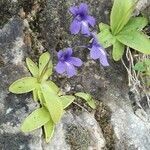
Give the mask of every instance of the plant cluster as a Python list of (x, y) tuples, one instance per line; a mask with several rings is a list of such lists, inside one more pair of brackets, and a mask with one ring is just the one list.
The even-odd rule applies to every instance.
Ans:
[(106, 24), (102, 23), (99, 24), (100, 32), (98, 35), (98, 38), (100, 42), (104, 47), (104, 48), (111, 47), (109, 46), (113, 45), (113, 50), (112, 55), (114, 60), (117, 61), (121, 59), (123, 55), (125, 50), (125, 46), (129, 47), (145, 54), (150, 54), (150, 42), (149, 37), (142, 32), (142, 29), (148, 24), (148, 20), (144, 17), (132, 17), (133, 13), (134, 10), (137, 2), (134, 0), (124, 0), (126, 1), (120, 0), (115, 0), (113, 5), (110, 17), (110, 26)]
[[(107, 47), (113, 46), (112, 54), (112, 58), (116, 61), (117, 61), (121, 60), (127, 71), (128, 75), (130, 90), (136, 94), (137, 95), (142, 95), (139, 93), (143, 93), (147, 98), (147, 101), (150, 107), (150, 101), (148, 92), (150, 87), (150, 76), (149, 72), (150, 66), (150, 61), (149, 57), (150, 51), (150, 41), (149, 36), (145, 34), (143, 30), (148, 24), (148, 20), (147, 18), (142, 16), (134, 17), (133, 14), (135, 8), (138, 1), (136, 0), (114, 0), (114, 3), (111, 11), (110, 18), (110, 25), (109, 25), (102, 23), (99, 24), (100, 33), (98, 33), (97, 38), (104, 48), (109, 48)], [(124, 56), (126, 56), (126, 59), (128, 63), (128, 65), (125, 64), (122, 58)], [(142, 54), (144, 59), (136, 59), (139, 58)], [(140, 108), (142, 108), (141, 105)], [(135, 54), (136, 56), (133, 55)]]
[(55, 125), (59, 122), (65, 111), (65, 110), (68, 106), (72, 104), (75, 99), (75, 96), (79, 97), (83, 99), (88, 103), (90, 107), (94, 109), (95, 108), (95, 104), (90, 94), (79, 92), (74, 95), (76, 96), (70, 95), (63, 95), (60, 89), (53, 81), (47, 79), (52, 75), (52, 72), (53, 66), (51, 61), (50, 54), (47, 52), (41, 55), (39, 59), (39, 64), (38, 66), (29, 58), (26, 59), (26, 63), (28, 68), (32, 75), (32, 77), (25, 77), (16, 81), (9, 87), (9, 91), (16, 94), (20, 94), (30, 92), (32, 92), (34, 101), (39, 102), (40, 106), (41, 107), (37, 109), (28, 116), (23, 123), (20, 129), (24, 132), (28, 132), (32, 131), (41, 127), (43, 127), (45, 135), (46, 141), (47, 142), (49, 142), (54, 133)]
[[(95, 60), (98, 59), (103, 66), (109, 66), (107, 58), (107, 54), (104, 48), (106, 48), (113, 45), (113, 50), (112, 55), (114, 60), (117, 61), (121, 59), (123, 55), (125, 50), (125, 46), (129, 47), (145, 54), (150, 54), (150, 42), (149, 37), (142, 32), (142, 30), (148, 23), (147, 19), (143, 17), (132, 17), (133, 10), (136, 4), (135, 0), (115, 0), (113, 6), (111, 13), (110, 20), (110, 25), (102, 23), (99, 24), (100, 29), (100, 33), (92, 32), (92, 28), (95, 26), (96, 22), (95, 18), (89, 14), (88, 5), (82, 2), (79, 6), (72, 6), (69, 10), (73, 17), (73, 20), (70, 27), (71, 34), (75, 35), (81, 33), (83, 36), (91, 38), (90, 43), (86, 48), (90, 50), (90, 57)], [(9, 91), (13, 93), (20, 94), (29, 92), (33, 92), (33, 99), (39, 102), (40, 108), (37, 109), (28, 116), (23, 123), (21, 128), (23, 132), (29, 132), (38, 128), (43, 127), (45, 135), (46, 141), (49, 142), (54, 132), (55, 127), (62, 117), (66, 108), (73, 103), (76, 97), (75, 96), (79, 97), (83, 99), (88, 103), (91, 108), (95, 109), (95, 104), (93, 99), (91, 95), (86, 93), (79, 92), (72, 95), (63, 95), (60, 89), (53, 81), (49, 79), (53, 72), (53, 66), (50, 54), (47, 52), (41, 55), (39, 59), (39, 66), (35, 63), (29, 58), (26, 59), (26, 63), (28, 68), (32, 75), (32, 77), (27, 77), (20, 79), (16, 81), (9, 87)], [(72, 48), (65, 48), (67, 49), (61, 50), (57, 53), (58, 61), (57, 65), (55, 67), (56, 72), (63, 74), (65, 73), (69, 78), (77, 74), (76, 68), (82, 66), (83, 63), (81, 59), (73, 56), (73, 52)], [(138, 71), (144, 75), (150, 75), (150, 63), (149, 59), (142, 62), (138, 62), (135, 66), (134, 69)]]

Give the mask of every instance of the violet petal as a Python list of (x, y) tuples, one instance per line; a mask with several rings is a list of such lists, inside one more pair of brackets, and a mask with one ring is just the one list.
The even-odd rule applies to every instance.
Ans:
[(71, 64), (70, 63), (66, 63), (67, 67), (66, 68), (67, 74), (70, 78), (71, 77), (77, 74), (75, 67)]
[(70, 28), (71, 34), (78, 34), (80, 30), (81, 26), (81, 22), (80, 22), (76, 19), (75, 18), (71, 24)]
[(88, 24), (86, 21), (82, 21), (81, 28), (81, 33), (85, 35), (90, 35), (90, 32)]
[(73, 53), (72, 48), (66, 48), (65, 50), (65, 54), (69, 56), (67, 57), (71, 57), (72, 53)]
[(69, 11), (74, 15), (77, 15), (78, 9), (78, 7), (77, 6), (74, 6), (70, 7)]
[(56, 72), (60, 73), (61, 74), (65, 72), (66, 67), (65, 63), (63, 63), (59, 61), (55, 68)]
[(79, 67), (84, 63), (81, 61), (82, 60), (76, 57), (70, 57), (69, 62), (75, 66)]
[(88, 5), (85, 3), (81, 3), (79, 7), (79, 11), (81, 14), (81, 12), (85, 14), (86, 16), (88, 13)]
[(100, 58), (99, 56), (100, 63), (104, 66), (109, 66), (109, 65), (106, 53), (104, 50), (101, 50), (100, 53)]
[(99, 48), (101, 47), (99, 47), (93, 46), (90, 50), (90, 57), (95, 60), (96, 59), (100, 58), (101, 53)]
[(58, 60), (59, 59), (62, 57), (62, 56), (64, 52), (61, 50), (57, 53)]
[(91, 16), (87, 16), (87, 19), (86, 19), (89, 24), (90, 24), (93, 28), (96, 22), (95, 18)]

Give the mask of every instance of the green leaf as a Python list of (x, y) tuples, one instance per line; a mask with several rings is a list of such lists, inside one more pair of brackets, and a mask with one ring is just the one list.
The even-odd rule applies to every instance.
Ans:
[(38, 77), (39, 70), (37, 66), (30, 58), (26, 58), (26, 63), (29, 70), (34, 77)]
[(53, 137), (55, 126), (54, 122), (52, 120), (51, 118), (44, 126), (44, 131), (47, 144), (51, 139)]
[(39, 128), (45, 124), (50, 120), (50, 115), (48, 111), (45, 107), (41, 107), (43, 108), (40, 108), (31, 113), (25, 120), (22, 125), (21, 128), (22, 131), (25, 132), (29, 132)]
[(134, 31), (130, 32), (126, 31), (128, 32), (120, 32), (120, 34), (115, 37), (119, 40), (119, 41), (125, 45), (138, 51), (145, 54), (150, 54), (150, 39), (148, 39), (148, 36), (147, 36), (142, 33), (138, 31)]
[(92, 100), (87, 101), (88, 104), (91, 108), (95, 109), (96, 107), (94, 100), (95, 99), (90, 99)]
[(138, 64), (137, 62), (133, 68), (135, 70), (142, 72), (146, 71), (146, 67), (145, 67), (143, 62), (138, 62)]
[(46, 81), (52, 74), (53, 70), (52, 72), (53, 67), (51, 59), (46, 70), (44, 74), (43, 72), (42, 81)]
[(39, 74), (42, 75), (44, 74), (47, 69), (49, 65), (50, 59), (50, 54), (47, 52), (46, 52), (42, 54), (39, 59)]
[(93, 100), (91, 95), (86, 93), (80, 92), (79, 92), (75, 94), (77, 96), (85, 100), (86, 100), (86, 101), (91, 108), (95, 109), (96, 107), (94, 100)]
[(113, 58), (115, 61), (119, 61), (122, 57), (124, 53), (125, 46), (123, 44), (116, 40), (116, 41), (113, 45), (113, 50), (112, 54)]
[(136, 30), (141, 30), (148, 24), (148, 20), (144, 17), (132, 17), (126, 25), (122, 30), (123, 32), (127, 31), (131, 31), (135, 30), (138, 31)]
[(110, 27), (108, 25), (101, 23), (100, 22), (99, 27), (101, 32), (97, 35), (99, 41), (102, 45), (104, 48), (110, 47), (115, 41), (115, 37), (111, 34)]
[(39, 90), (35, 89), (33, 91), (33, 97), (34, 101), (37, 101), (38, 99), (38, 91)]
[(110, 22), (112, 33), (115, 35), (121, 31), (123, 27), (127, 24), (134, 10), (135, 4), (135, 0), (114, 0), (114, 3), (111, 11)]
[(143, 61), (146, 66), (149, 67), (150, 67), (150, 59), (147, 59)]
[(63, 107), (61, 102), (59, 96), (50, 92), (49, 89), (50, 89), (48, 85), (47, 87), (47, 84), (42, 84), (41, 89), (42, 89), (42, 93), (43, 93), (46, 104), (46, 106), (49, 111), (51, 115), (51, 117), (54, 122), (54, 123), (58, 123), (60, 120), (63, 114)]
[(26, 77), (21, 79), (20, 79), (11, 84), (9, 88), (9, 91), (13, 93), (20, 94), (29, 92), (35, 89), (36, 88), (37, 80), (36, 78), (32, 77)]
[(63, 96), (59, 97), (61, 98), (62, 106), (63, 104), (63, 109), (67, 108), (75, 99), (75, 97), (74, 96), (66, 95), (67, 96)]
[(38, 91), (38, 98), (42, 106), (43, 106), (43, 103), (45, 103), (45, 100), (42, 92), (40, 88)]
[(58, 93), (60, 90), (57, 85), (53, 82), (49, 80), (50, 81), (46, 81), (41, 84), (44, 84), (44, 86), (49, 86), (47, 87), (49, 91), (49, 92), (54, 94), (58, 94)]
[(34, 101), (38, 101), (39, 99), (39, 94), (38, 94), (41, 89), (41, 86), (40, 85), (42, 84), (38, 83), (37, 82), (36, 87), (33, 91), (33, 97)]
[(143, 72), (147, 71), (147, 68), (150, 67), (150, 60), (147, 59), (147, 60), (137, 62), (133, 68), (133, 69), (138, 71)]
[(99, 26), (100, 31), (107, 30), (107, 29), (110, 30), (110, 26), (106, 24), (102, 23), (100, 23)]
[(91, 99), (91, 95), (86, 93), (80, 92), (78, 92), (74, 95), (77, 96), (86, 100), (86, 101), (90, 99)]
[(42, 84), (38, 83), (37, 82), (36, 87), (33, 91), (33, 97), (34, 101), (36, 101), (40, 100), (39, 94), (38, 94), (41, 89), (41, 86), (40, 85)]

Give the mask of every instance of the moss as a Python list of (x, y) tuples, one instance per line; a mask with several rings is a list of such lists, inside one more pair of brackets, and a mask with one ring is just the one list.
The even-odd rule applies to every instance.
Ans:
[(101, 102), (97, 105), (96, 114), (95, 112), (95, 117), (98, 122), (99, 123), (101, 128), (102, 128), (103, 135), (106, 141), (106, 145), (107, 149), (112, 150), (116, 149), (115, 148), (114, 145), (115, 147), (114, 133), (113, 128), (110, 121), (111, 117), (111, 112), (109, 108)]
[(71, 150), (87, 150), (90, 143), (90, 136), (88, 132), (88, 131), (83, 128), (81, 127), (83, 126), (68, 125), (66, 131), (67, 131), (66, 136), (66, 140), (69, 145), (71, 145)]

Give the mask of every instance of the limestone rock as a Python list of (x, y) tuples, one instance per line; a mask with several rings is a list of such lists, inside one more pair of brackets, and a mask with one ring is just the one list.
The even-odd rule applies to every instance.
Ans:
[(8, 89), (10, 84), (16, 80), (22, 77), (29, 75), (25, 66), (24, 65), (23, 61), (25, 57), (26, 54), (27, 56), (26, 50), (26, 46), (23, 41), (23, 30), (24, 28), (22, 20), (19, 18), (11, 18), (9, 22), (0, 30), (0, 53), (1, 57), (0, 78), (0, 113), (0, 149), (9, 150), (13, 150), (20, 149), (24, 150), (31, 149), (36, 149), (38, 150), (41, 146), (41, 130), (38, 131), (33, 134), (29, 134), (25, 135), (26, 134), (21, 133), (20, 129), (21, 123), (25, 118), (30, 113), (37, 107), (37, 104), (33, 103), (33, 101), (28, 94), (22, 95), (17, 95), (9, 93)]
[[(17, 17), (20, 7), (23, 7), (27, 17), (30, 12), (34, 3), (36, 0), (29, 1), (23, 0), (8, 0), (4, 1), (0, 1), (0, 18), (2, 18), (0, 25), (0, 107), (0, 149), (9, 150), (16, 150), (20, 149), (25, 150), (99, 150), (103, 149), (124, 150), (150, 150), (150, 117), (149, 113), (145, 114), (143, 111), (150, 112), (150, 108), (146, 108), (144, 111), (135, 104), (134, 97), (136, 95), (131, 96), (129, 88), (127, 84), (127, 77), (126, 72), (121, 62), (114, 62), (111, 57), (111, 48), (107, 50), (109, 59), (110, 67), (106, 68), (102, 67), (98, 62), (89, 59), (89, 50), (80, 48), (75, 49), (75, 55), (81, 58), (85, 62), (82, 68), (78, 70), (78, 75), (70, 79), (67, 79), (63, 76), (58, 76), (55, 72), (53, 78), (58, 85), (62, 86), (65, 92), (71, 94), (80, 91), (85, 91), (92, 94), (96, 100), (106, 105), (111, 113), (110, 118), (106, 118), (108, 126), (112, 126), (112, 131), (111, 140), (108, 139), (110, 135), (105, 134), (108, 128), (103, 128), (106, 122), (101, 121), (98, 123), (94, 117), (94, 115), (84, 112), (77, 115), (71, 110), (66, 112), (61, 121), (57, 126), (54, 136), (49, 144), (45, 144), (41, 129), (35, 131), (29, 134), (25, 134), (20, 131), (20, 126), (22, 122), (38, 105), (32, 99), (30, 94), (16, 95), (8, 92), (8, 87), (12, 82), (22, 77), (29, 75), (24, 62), (25, 58), (35, 52), (25, 43), (24, 36), (25, 28), (23, 19)], [(89, 39), (81, 36), (72, 36), (69, 31), (69, 27), (71, 20), (68, 8), (73, 5), (83, 2), (82, 0), (70, 0), (66, 1), (62, 0), (48, 0), (43, 2), (45, 7), (32, 18), (29, 25), (37, 37), (33, 44), (36, 44), (37, 39), (42, 39), (42, 46), (52, 54), (55, 65), (56, 61), (56, 52), (61, 49), (68, 47), (74, 47), (82, 45), (86, 45), (89, 43)], [(97, 18), (97, 24), (101, 22), (109, 23), (109, 17), (112, 4), (112, 0), (88, 0), (85, 2), (89, 4), (91, 14)], [(136, 16), (142, 10), (143, 13), (146, 9), (146, 15), (149, 14), (149, 0), (140, 0), (137, 6)], [(112, 141), (111, 148), (107, 146), (109, 141)], [(97, 111), (102, 108), (97, 107)]]
[(91, 150), (95, 149), (98, 150), (102, 150), (105, 146), (105, 140), (103, 136), (102, 132), (97, 122), (94, 118), (94, 116), (86, 112), (84, 112), (79, 115), (77, 115), (72, 112), (67, 112), (64, 116), (61, 121), (57, 126), (54, 137), (53, 137), (51, 142), (47, 145), (48, 144), (44, 144), (43, 146), (45, 150), (70, 150), (74, 149), (83, 150)]

